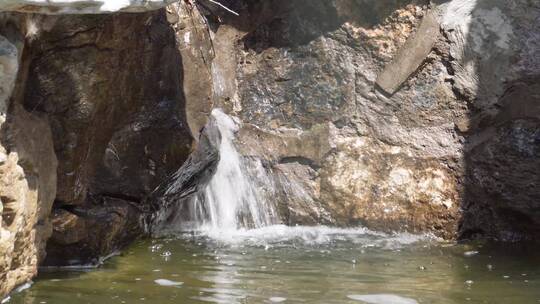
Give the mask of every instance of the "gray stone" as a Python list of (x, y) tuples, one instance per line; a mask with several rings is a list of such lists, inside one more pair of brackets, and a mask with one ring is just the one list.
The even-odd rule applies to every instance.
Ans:
[(400, 49), (390, 64), (389, 63), (378, 77), (376, 82), (387, 94), (393, 94), (412, 74), (418, 70), (429, 54), (432, 50), (439, 37), (439, 32), (438, 10), (435, 9), (427, 12), (414, 35), (410, 36), (406, 42)]

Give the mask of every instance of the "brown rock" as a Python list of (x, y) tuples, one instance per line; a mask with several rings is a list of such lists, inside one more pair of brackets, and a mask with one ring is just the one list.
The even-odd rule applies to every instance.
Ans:
[[(4, 72), (15, 72), (18, 82), (7, 91), (2, 91), (5, 95), (1, 96), (0, 103), (4, 103), (4, 108), (0, 107), (0, 213), (1, 217), (0, 228), (0, 298), (7, 294), (11, 289), (26, 282), (36, 275), (38, 263), (45, 257), (45, 243), (51, 233), (51, 226), (49, 215), (56, 191), (56, 172), (57, 162), (53, 148), (51, 131), (46, 120), (41, 117), (26, 112), (21, 106), (27, 72), (27, 66), (18, 61), (22, 50), (22, 38), (16, 35), (17, 29), (8, 27), (0, 30), (8, 32), (8, 36), (18, 45), (15, 65), (16, 69), (0, 69)], [(4, 86), (6, 82), (0, 81)], [(7, 64), (4, 60), (1, 64)]]
[(378, 77), (376, 81), (377, 85), (381, 87), (386, 93), (393, 94), (420, 66), (425, 60), (437, 41), (439, 36), (439, 32), (438, 10), (433, 10), (426, 13), (415, 34), (408, 39), (395, 56), (391, 63), (389, 63)]
[(51, 237), (51, 241), (61, 245), (66, 245), (73, 244), (79, 242), (87, 237), (89, 232), (84, 219), (74, 214), (62, 209), (57, 209), (53, 211), (52, 217), (53, 233)]

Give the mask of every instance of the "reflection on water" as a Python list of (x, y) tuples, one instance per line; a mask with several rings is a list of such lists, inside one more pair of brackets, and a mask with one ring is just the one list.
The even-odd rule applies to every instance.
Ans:
[(238, 231), (234, 234), (213, 232), (212, 238), (194, 233), (186, 233), (177, 238), (142, 241), (135, 244), (120, 256), (112, 258), (99, 270), (87, 271), (43, 272), (32, 287), (13, 295), (9, 303), (219, 303), (465, 303), (540, 303), (540, 254), (532, 246), (479, 244), (455, 245), (440, 243), (430, 238), (407, 235), (390, 236), (361, 229), (343, 230), (321, 227), (315, 228), (274, 226), (251, 231)]

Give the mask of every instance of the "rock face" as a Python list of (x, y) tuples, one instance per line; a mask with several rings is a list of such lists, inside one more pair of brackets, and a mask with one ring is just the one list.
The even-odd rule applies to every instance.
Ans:
[(111, 253), (143, 233), (143, 215), (149, 212), (149, 205), (144, 204), (143, 199), (180, 166), (191, 152), (192, 138), (186, 122), (182, 59), (177, 46), (175, 33), (169, 22), (165, 10), (135, 14), (68, 16), (37, 16), (12, 13), (2, 15), (0, 60), (1, 68), (0, 113), (2, 133), (0, 144), (0, 191), (2, 222), (0, 229), (0, 296), (36, 275), (38, 262), (45, 265), (64, 265), (98, 263), (100, 257)]
[(16, 286), (24, 283), (36, 274), (38, 263), (42, 261), (45, 255), (45, 244), (52, 231), (49, 215), (56, 191), (56, 170), (57, 162), (53, 148), (51, 131), (46, 119), (42, 116), (29, 113), (22, 108), (22, 101), (27, 73), (27, 67), (24, 63), (24, 41), (16, 25), (20, 19), (16, 17), (3, 20), (0, 29), (0, 78), (0, 213), (1, 217), (0, 228), (0, 298)]
[(466, 166), (465, 192), (462, 206), (464, 210), (460, 230), (463, 237), (489, 237), (506, 240), (539, 239), (540, 176), (538, 172), (540, 155), (540, 89), (539, 85), (540, 77), (540, 37), (539, 32), (540, 4), (529, 1), (474, 1), (473, 5), (463, 5), (463, 1), (453, 1), (449, 6), (442, 25), (452, 46), (450, 50), (452, 68), (455, 72), (455, 92), (470, 103), (468, 121), (457, 125), (466, 138), (464, 155)]
[[(213, 25), (215, 57), (212, 64), (215, 104), (245, 122), (236, 142), (245, 156), (262, 159), (283, 195), (279, 199), (283, 222), (290, 224), (328, 223), (347, 226), (360, 224), (375, 229), (420, 232), (430, 231), (447, 238), (480, 236), (507, 239), (538, 239), (538, 123), (536, 82), (540, 73), (538, 62), (538, 5), (528, 1), (441, 1), (437, 7), (438, 13), (419, 31), (434, 34), (438, 39), (421, 44), (405, 41), (414, 34), (428, 10), (428, 1), (223, 1), (226, 5), (242, 15), (239, 19), (202, 0), (209, 20), (221, 19)], [(408, 78), (394, 94), (380, 91), (374, 83), (391, 61), (397, 78)], [(416, 72), (407, 57), (407, 53), (426, 56), (414, 59), (414, 66), (422, 62)], [(434, 46), (429, 54), (416, 48)], [(397, 82), (389, 78), (394, 88)]]
[(195, 140), (198, 140), (200, 132), (207, 122), (214, 105), (214, 85), (211, 63), (215, 56), (211, 35), (207, 22), (196, 6), (187, 4), (187, 2), (180, 2), (167, 7), (167, 17), (171, 25), (175, 32), (178, 50), (182, 58), (183, 74), (183, 89), (186, 100), (185, 107), (186, 119)]
[[(191, 147), (191, 137), (184, 118), (184, 97), (182, 89), (182, 60), (177, 50), (174, 32), (169, 25), (164, 11), (140, 14), (46, 17), (40, 22), (52, 24), (31, 46), (30, 74), (27, 83), (24, 105), (27, 110), (47, 116), (51, 125), (55, 149), (59, 162), (55, 208), (69, 211), (55, 213), (54, 220), (60, 223), (64, 217), (80, 229), (86, 227), (76, 238), (71, 237), (69, 228), (55, 226), (47, 251), (53, 253), (45, 260), (45, 264), (87, 263), (136, 237), (142, 233), (138, 217), (147, 208), (142, 203), (143, 198), (150, 193), (187, 158)], [(72, 220), (73, 214), (81, 219)]]
[(463, 165), (461, 161), (463, 139), (456, 135), (453, 121), (467, 116), (466, 103), (456, 98), (448, 81), (449, 74), (439, 55), (432, 52), (425, 68), (398, 93), (390, 97), (376, 90), (375, 83), (378, 74), (414, 31), (425, 13), (427, 3), (420, 1), (393, 1), (382, 3), (371, 1), (274, 1), (256, 2), (229, 1), (226, 5), (241, 13), (242, 18), (222, 15), (223, 24), (216, 26), (214, 45), (216, 56), (213, 62), (214, 82), (223, 83), (220, 90), (215, 91), (215, 103), (243, 121), (244, 126), (238, 135), (238, 143), (245, 156), (262, 158), (279, 188), (282, 219), (286, 224), (311, 224), (322, 223), (346, 226), (361, 225), (384, 230), (433, 231), (448, 238), (454, 236), (459, 218), (459, 178)]

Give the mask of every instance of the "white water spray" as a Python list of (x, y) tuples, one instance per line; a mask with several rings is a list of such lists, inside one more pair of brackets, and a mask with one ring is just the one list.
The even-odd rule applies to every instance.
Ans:
[(214, 109), (212, 113), (222, 137), (219, 149), (220, 157), (216, 172), (202, 194), (192, 200), (191, 205), (192, 218), (197, 224), (197, 229), (212, 231), (229, 232), (244, 228), (258, 228), (273, 225), (279, 222), (274, 203), (270, 201), (274, 187), (272, 179), (268, 175), (260, 160), (243, 158), (238, 152), (234, 142), (236, 133), (239, 129), (239, 123), (218, 109)]

